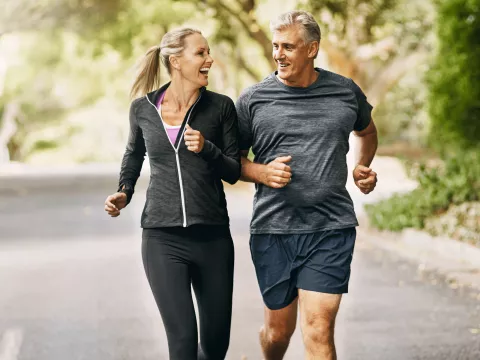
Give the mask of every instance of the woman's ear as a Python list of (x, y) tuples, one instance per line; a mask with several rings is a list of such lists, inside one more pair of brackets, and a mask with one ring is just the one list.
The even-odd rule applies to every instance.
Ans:
[(180, 70), (180, 65), (179, 61), (177, 57), (173, 55), (170, 55), (169, 58), (169, 62), (172, 69)]

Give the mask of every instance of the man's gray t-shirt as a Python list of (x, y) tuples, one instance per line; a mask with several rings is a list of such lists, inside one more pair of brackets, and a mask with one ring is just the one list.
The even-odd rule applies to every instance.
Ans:
[(358, 225), (351, 199), (345, 187), (348, 175), (346, 156), (349, 149), (348, 137), (352, 130), (360, 131), (366, 128), (370, 122), (372, 107), (361, 90), (352, 80), (331, 72), (317, 68), (319, 75), (316, 81), (307, 88), (290, 87), (282, 83), (273, 73), (261, 82), (245, 90), (240, 96), (236, 103), (240, 135), (240, 149), (247, 150), (251, 147), (255, 156), (254, 163), (266, 164), (280, 156), (292, 155), (292, 159), (288, 164), (292, 170), (292, 182), (279, 190), (257, 183), (251, 226), (251, 234), (289, 234), (310, 233), (323, 230), (346, 228)]

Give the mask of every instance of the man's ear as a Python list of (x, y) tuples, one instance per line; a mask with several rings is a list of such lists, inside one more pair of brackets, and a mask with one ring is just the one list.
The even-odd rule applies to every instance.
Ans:
[(314, 58), (317, 56), (319, 49), (319, 42), (317, 41), (312, 41), (308, 46), (308, 57), (310, 58)]

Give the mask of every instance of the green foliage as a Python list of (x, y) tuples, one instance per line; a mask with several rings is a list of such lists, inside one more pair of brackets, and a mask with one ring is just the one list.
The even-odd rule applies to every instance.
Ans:
[[(15, 118), (16, 132), (7, 142), (11, 160), (23, 161), (33, 153), (53, 149), (49, 146), (44, 146), (50, 139), (32, 139), (33, 132), (44, 137), (43, 130), (62, 122), (66, 132), (71, 125), (66, 119), (72, 113), (93, 104), (103, 97), (122, 99), (128, 104), (127, 93), (133, 74), (128, 73), (137, 59), (151, 46), (158, 44), (161, 38), (171, 25), (175, 26), (184, 22), (192, 14), (192, 5), (172, 4), (171, 0), (161, 0), (153, 2), (145, 0), (109, 0), (98, 2), (83, 0), (37, 1), (29, 0), (7, 1), (7, 10), (12, 10), (8, 22), (0, 22), (0, 133), (2, 128), (2, 109), (10, 102), (18, 104), (21, 110)], [(2, 64), (6, 70), (2, 78)], [(0, 19), (9, 17), (2, 13)], [(30, 17), (29, 21), (23, 20)]]
[[(425, 102), (427, 95), (427, 88), (423, 80), (418, 78), (417, 70), (407, 73), (404, 78), (400, 80), (396, 87), (386, 94), (384, 100), (375, 109), (374, 116), (379, 138), (380, 145), (388, 145), (394, 143), (402, 143), (411, 145), (425, 147), (428, 134), (428, 125), (429, 121), (426, 109)], [(402, 157), (401, 153), (395, 156)]]
[[(269, 21), (281, 12), (302, 7), (311, 9), (321, 25), (324, 37), (346, 56), (348, 68), (352, 66), (369, 98), (382, 100), (381, 94), (386, 93), (397, 80), (396, 73), (403, 74), (403, 70), (395, 71), (399, 58), (430, 43), (428, 34), (432, 21), (431, 1), (399, 0), (362, 0), (351, 2), (340, 0), (284, 0), (280, 2), (273, 0), (106, 0), (102, 1), (80, 0), (5, 0), (7, 12), (0, 14), (0, 44), (12, 35), (20, 49), (14, 55), (0, 50), (0, 89), (3, 89), (1, 76), (2, 60), (7, 66), (4, 91), (0, 100), (0, 110), (11, 101), (21, 105), (22, 117), (16, 118), (18, 130), (10, 145), (13, 160), (24, 161), (35, 148), (32, 132), (44, 137), (43, 128), (57, 126), (67, 128), (73, 126), (68, 119), (72, 115), (104, 98), (115, 99), (122, 105), (128, 106), (127, 94), (136, 60), (151, 46), (157, 44), (165, 32), (177, 26), (188, 25), (200, 28), (209, 39), (215, 63), (209, 87), (235, 98), (242, 89), (263, 78), (272, 69)], [(398, 124), (399, 131), (405, 132), (423, 127), (422, 119), (412, 118), (423, 103), (424, 96), (415, 96), (417, 85), (408, 84), (399, 91), (403, 101), (392, 100), (395, 106), (385, 106), (383, 115), (385, 127), (395, 137), (398, 129), (391, 124)], [(76, 120), (83, 125), (96, 121), (93, 117)], [(410, 70), (415, 67), (409, 63)]]
[(0, 13), (0, 34), (4, 34), (33, 31), (47, 31), (61, 28), (71, 31), (85, 32), (88, 29), (96, 28), (100, 29), (113, 19), (116, 13), (120, 11), (126, 4), (126, 0), (104, 0), (100, 1), (82, 0), (2, 0), (2, 5)]
[(430, 143), (442, 153), (454, 147), (467, 148), (478, 146), (480, 138), (480, 9), (480, 0), (441, 0), (439, 8), (437, 30), (439, 41), (438, 53), (434, 64), (429, 73), (430, 94), (429, 99), (429, 111), (431, 119)]
[(58, 143), (56, 141), (50, 140), (39, 140), (33, 145), (32, 150), (33, 151), (39, 151), (53, 149), (58, 147)]
[(395, 231), (410, 227), (424, 229), (425, 221), (428, 217), (445, 212), (451, 204), (459, 204), (471, 201), (480, 201), (480, 151), (472, 150), (466, 152), (448, 156), (440, 166), (428, 167), (423, 163), (417, 171), (418, 188), (406, 195), (398, 194), (388, 199), (375, 204), (366, 205), (366, 210), (374, 226), (381, 229)]
[(480, 70), (480, 49), (479, 45), (480, 33), (480, 0), (438, 0), (439, 7), (437, 28), (438, 42), (438, 51), (433, 65), (427, 74), (427, 82), (430, 91), (427, 97), (430, 126), (428, 138), (429, 145), (438, 150), (444, 159), (443, 165), (434, 167), (421, 166), (417, 174), (419, 185), (417, 189), (406, 195), (396, 195), (389, 199), (376, 204), (365, 206), (374, 227), (395, 231), (410, 227), (424, 229), (427, 222), (456, 205), (480, 200)]
[(93, 28), (94, 32), (88, 32), (90, 43), (96, 46), (96, 50), (98, 54), (114, 50), (121, 54), (124, 59), (130, 59), (144, 54), (151, 46), (158, 45), (163, 35), (168, 31), (171, 26), (178, 26), (192, 17), (194, 8), (189, 4), (172, 2), (171, 0), (158, 0), (154, 1), (142, 0), (122, 0), (123, 5), (107, 24), (100, 29)]

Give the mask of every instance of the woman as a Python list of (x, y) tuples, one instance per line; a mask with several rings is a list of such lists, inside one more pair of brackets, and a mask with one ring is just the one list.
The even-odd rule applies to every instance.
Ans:
[[(142, 256), (147, 277), (163, 320), (168, 339), (170, 359), (186, 360), (193, 359), (224, 359), (229, 343), (233, 282), (234, 251), (222, 182), (236, 183), (240, 176), (240, 159), (237, 141), (237, 121), (235, 108), (231, 98), (206, 90), (208, 74), (213, 62), (207, 41), (197, 29), (182, 28), (165, 34), (160, 45), (150, 49), (146, 54), (138, 76), (132, 88), (131, 96), (144, 95), (132, 102), (130, 110), (130, 133), (121, 168), (118, 192), (108, 197), (104, 209), (114, 218), (130, 202), (146, 153), (150, 159), (151, 175), (144, 210), (141, 217), (142, 235)], [(153, 92), (158, 87), (160, 59), (169, 73), (171, 81)], [(197, 326), (190, 286), (195, 290), (200, 320), (200, 344), (198, 344)]]

